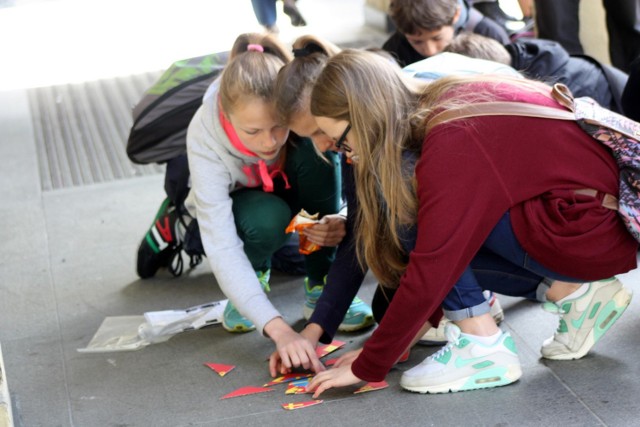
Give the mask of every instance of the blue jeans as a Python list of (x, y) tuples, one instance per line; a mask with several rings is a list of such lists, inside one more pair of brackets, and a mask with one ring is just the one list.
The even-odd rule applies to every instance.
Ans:
[(252, 0), (252, 4), (254, 12), (259, 23), (264, 26), (273, 26), (276, 22), (277, 17), (276, 6), (276, 0)]
[(517, 240), (512, 229), (510, 217), (508, 211), (496, 225), (478, 252), (444, 300), (442, 305), (445, 316), (449, 319), (456, 321), (490, 312), (490, 306), (481, 291), (488, 290), (510, 296), (515, 296), (542, 301), (551, 281), (556, 280), (579, 283), (580, 280), (557, 274), (541, 265), (525, 252)]

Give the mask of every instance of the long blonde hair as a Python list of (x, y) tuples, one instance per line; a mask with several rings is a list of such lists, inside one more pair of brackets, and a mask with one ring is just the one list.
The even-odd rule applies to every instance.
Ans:
[(415, 187), (412, 173), (407, 174), (402, 165), (403, 152), (407, 150), (417, 153), (420, 145), (413, 134), (410, 116), (417, 106), (419, 93), (404, 81), (399, 68), (382, 56), (372, 52), (352, 50), (346, 50), (331, 58), (318, 78), (311, 95), (311, 113), (315, 116), (322, 116), (349, 122), (358, 142), (358, 160), (355, 164), (356, 192), (360, 204), (356, 222), (358, 258), (361, 264), (366, 264), (383, 284), (390, 286), (395, 285), (406, 266), (406, 255), (397, 232), (399, 226), (415, 223), (416, 209)]
[(268, 34), (246, 33), (239, 36), (236, 40), (230, 53), (230, 59), (221, 76), (220, 87), (220, 98), (223, 111), (231, 113), (238, 104), (245, 102), (247, 98), (256, 97), (273, 103), (275, 84), (278, 72), (282, 67), (292, 59), (291, 52), (276, 38)]
[[(495, 99), (497, 89), (516, 86), (548, 97), (548, 87), (537, 82), (503, 76), (446, 77), (426, 85), (402, 76), (398, 68), (382, 57), (372, 52), (346, 50), (329, 60), (318, 78), (311, 95), (311, 111), (313, 115), (348, 121), (355, 135), (358, 159), (355, 165), (356, 192), (359, 204), (356, 226), (358, 258), (361, 264), (366, 264), (383, 284), (389, 287), (396, 287), (407, 266), (408, 255), (403, 249), (399, 233), (402, 226), (415, 224), (418, 206), (414, 170), (407, 172), (403, 165), (403, 154), (409, 152), (418, 157), (425, 137), (425, 129), (429, 118), (440, 110), (474, 102), (483, 102)], [(477, 83), (473, 93), (456, 90), (460, 85)]]

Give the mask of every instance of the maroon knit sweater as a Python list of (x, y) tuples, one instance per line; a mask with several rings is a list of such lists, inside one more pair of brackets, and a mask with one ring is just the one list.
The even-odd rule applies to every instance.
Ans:
[[(353, 373), (362, 380), (381, 381), (407, 347), (420, 328), (435, 312), (500, 218), (509, 210), (515, 235), (527, 253), (544, 266), (558, 273), (587, 281), (606, 278), (636, 268), (637, 243), (627, 232), (617, 213), (603, 207), (595, 197), (574, 194), (574, 189), (591, 188), (618, 196), (618, 171), (614, 160), (606, 148), (586, 134), (574, 122), (514, 116), (486, 116), (442, 124), (433, 129), (425, 140), (416, 170), (419, 203), (417, 243), (398, 289), (383, 319), (352, 366)], [(511, 88), (498, 94), (500, 100), (518, 100), (558, 107), (555, 102), (542, 96)]]

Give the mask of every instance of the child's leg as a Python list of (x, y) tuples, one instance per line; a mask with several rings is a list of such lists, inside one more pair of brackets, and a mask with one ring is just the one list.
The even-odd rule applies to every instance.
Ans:
[(272, 27), (275, 25), (277, 17), (276, 4), (276, 0), (252, 0), (252, 4), (255, 15), (259, 23), (264, 26), (268, 28)]
[[(336, 153), (331, 152), (324, 155), (328, 161), (320, 158), (314, 149), (311, 140), (304, 139), (289, 147), (287, 153), (287, 163), (285, 169), (291, 188), (281, 193), (282, 197), (287, 201), (294, 215), (303, 209), (312, 214), (319, 213), (321, 217), (339, 212), (341, 201), (341, 179), (339, 159)], [(314, 284), (322, 283), (334, 258), (336, 249), (326, 247), (305, 257), (305, 262), (309, 281)]]
[[(292, 188), (282, 194), (288, 202), (293, 212), (297, 213), (300, 209), (304, 209), (311, 214), (319, 213), (321, 218), (326, 215), (338, 213), (341, 205), (341, 169), (338, 154), (331, 152), (324, 154), (326, 161), (318, 155), (310, 139), (303, 139), (287, 150), (287, 164), (285, 170)], [(307, 274), (305, 281), (305, 301), (303, 312), (304, 318), (309, 319), (323, 290), (326, 276), (335, 257), (336, 247), (325, 247), (304, 257)], [(373, 318), (370, 307), (356, 297), (351, 303), (346, 315), (338, 329), (342, 331), (355, 331), (373, 324)]]
[[(291, 215), (291, 211), (286, 203), (276, 195), (253, 189), (245, 189), (230, 193), (233, 201), (232, 209), (237, 232), (244, 245), (244, 250), (264, 290), (269, 291), (268, 283), (270, 272), (270, 259), (273, 254), (286, 240), (285, 228)], [(232, 303), (228, 302), (223, 315), (223, 327), (229, 332), (248, 332), (256, 328), (250, 321), (240, 314)]]
[(273, 253), (285, 243), (287, 236), (284, 231), (291, 217), (291, 211), (288, 205), (276, 195), (258, 190), (247, 189), (230, 193), (233, 201), (233, 213), (238, 235), (244, 243), (244, 250), (255, 271), (265, 271), (270, 268), (270, 260)]

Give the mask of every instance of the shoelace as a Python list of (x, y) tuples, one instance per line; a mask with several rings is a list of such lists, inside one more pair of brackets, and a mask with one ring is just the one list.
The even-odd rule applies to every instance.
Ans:
[(452, 347), (458, 344), (460, 339), (460, 335), (454, 333), (454, 328), (446, 328), (445, 335), (447, 339), (447, 344), (435, 353), (430, 356), (429, 355), (429, 359), (438, 359), (451, 350)]
[(545, 311), (558, 316), (558, 327), (556, 328), (556, 332), (560, 333), (564, 326), (562, 325), (566, 323), (564, 320), (564, 316), (567, 312), (559, 305), (554, 302), (547, 301), (542, 305), (542, 309)]

